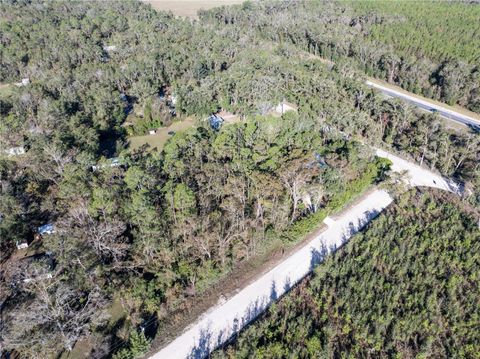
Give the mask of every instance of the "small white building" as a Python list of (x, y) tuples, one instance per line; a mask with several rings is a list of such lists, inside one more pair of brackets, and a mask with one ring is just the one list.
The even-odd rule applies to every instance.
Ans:
[(275, 110), (275, 112), (281, 115), (289, 111), (293, 111), (297, 112), (298, 109), (296, 105), (290, 103), (285, 101), (283, 101), (277, 105), (274, 110)]
[(14, 84), (18, 87), (26, 86), (30, 84), (30, 82), (29, 78), (24, 78), (21, 80), (22, 81)]
[(18, 250), (24, 249), (29, 247), (28, 241), (27, 240), (23, 240), (21, 241), (17, 241), (16, 244)]
[(152, 135), (156, 134), (157, 131), (154, 129), (153, 130), (149, 130), (149, 134)]
[(96, 171), (104, 168), (111, 167), (118, 167), (122, 165), (120, 158), (116, 157), (112, 157), (103, 162), (96, 165), (92, 165), (91, 167), (93, 171)]

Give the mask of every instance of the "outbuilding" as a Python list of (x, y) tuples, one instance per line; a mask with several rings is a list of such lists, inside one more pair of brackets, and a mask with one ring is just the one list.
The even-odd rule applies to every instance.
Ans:
[(281, 101), (275, 108), (275, 112), (281, 115), (289, 111), (293, 111), (297, 112), (298, 108), (297, 106), (291, 103), (285, 101)]
[(25, 154), (25, 148), (22, 146), (15, 146), (17, 147), (12, 147), (7, 149), (3, 151), (9, 157), (11, 157)]

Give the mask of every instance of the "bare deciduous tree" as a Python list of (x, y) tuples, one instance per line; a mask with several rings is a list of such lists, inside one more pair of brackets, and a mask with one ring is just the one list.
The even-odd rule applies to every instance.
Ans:
[(2, 330), (2, 338), (4, 346), (35, 357), (47, 357), (57, 350), (61, 349), (71, 351), (76, 341), (83, 336), (91, 332), (92, 327), (103, 322), (107, 317), (102, 308), (106, 302), (98, 288), (87, 291), (72, 288), (69, 284), (61, 279), (53, 278), (54, 279), (43, 278), (31, 281), (24, 285), (25, 299), (9, 312)]

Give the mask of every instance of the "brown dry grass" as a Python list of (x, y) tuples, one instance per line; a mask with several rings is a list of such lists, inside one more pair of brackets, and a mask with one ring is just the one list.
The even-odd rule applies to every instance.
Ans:
[(174, 14), (178, 16), (182, 16), (192, 18), (198, 18), (197, 13), (198, 10), (203, 9), (207, 10), (208, 9), (225, 5), (240, 4), (245, 0), (142, 0), (142, 1), (151, 5), (154, 9), (162, 11), (170, 11)]

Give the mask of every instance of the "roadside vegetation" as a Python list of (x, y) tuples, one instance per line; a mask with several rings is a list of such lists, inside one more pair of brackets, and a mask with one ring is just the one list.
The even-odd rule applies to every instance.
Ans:
[(399, 85), (405, 89), (452, 105), (457, 103), (475, 112), (480, 113), (480, 95), (479, 91), (480, 77), (480, 46), (478, 34), (480, 30), (480, 8), (477, 3), (469, 2), (423, 1), (419, 2), (403, 1), (335, 1), (249, 2), (242, 5), (215, 9), (203, 13), (202, 19), (224, 24), (228, 27), (248, 27), (262, 37), (279, 44), (288, 43), (294, 44), (298, 51), (304, 51), (334, 62), (341, 66), (347, 64), (359, 69), (373, 77)]
[[(364, 85), (357, 65), (336, 59), (334, 67), (317, 58), (306, 56), (293, 34), (281, 33), (279, 16), (294, 21), (296, 12), (303, 17), (318, 14), (326, 24), (336, 6), (325, 4), (325, 11), (303, 2), (246, 4), (202, 12), (199, 21), (193, 22), (172, 16), (135, 1), (99, 2), (35, 1), (27, 2), (0, 2), (0, 84), (15, 84), (0, 92), (0, 300), (2, 311), (0, 346), (26, 356), (41, 357), (73, 350), (80, 340), (89, 341), (95, 357), (107, 356), (128, 343), (129, 333), (141, 333), (132, 339), (140, 352), (157, 332), (161, 335), (170, 314), (189, 310), (186, 298), (194, 298), (239, 264), (258, 254), (274, 237), (292, 243), (307, 234), (326, 214), (339, 209), (372, 184), (382, 180), (389, 164), (374, 157), (369, 144), (384, 147), (463, 182), (469, 190), (464, 201), (479, 204), (479, 136), (473, 133), (459, 133), (446, 130), (438, 117), (418, 112), (400, 101), (382, 98)], [(175, 133), (160, 131), (151, 140), (137, 137), (154, 128), (174, 128), (178, 118), (203, 118), (222, 109), (245, 119), (216, 130), (206, 122), (183, 127)], [(299, 108), (276, 117), (267, 115), (283, 99)], [(119, 304), (126, 315), (109, 322)], [(40, 236), (39, 227), (51, 223), (53, 230)], [(16, 249), (23, 241), (30, 241), (29, 249)], [(284, 29), (301, 29), (294, 22)]]
[(414, 190), (400, 196), (394, 205), (376, 219), (361, 233), (356, 235), (343, 247), (317, 268), (314, 273), (268, 310), (264, 316), (245, 330), (225, 348), (215, 353), (212, 358), (274, 358), (297, 357), (302, 358), (325, 357), (453, 357), (474, 358), (478, 355), (479, 335), (478, 326), (480, 314), (477, 279), (480, 275), (477, 256), (480, 249), (478, 223), (478, 210), (466, 207), (452, 195), (433, 191), (423, 192)]

